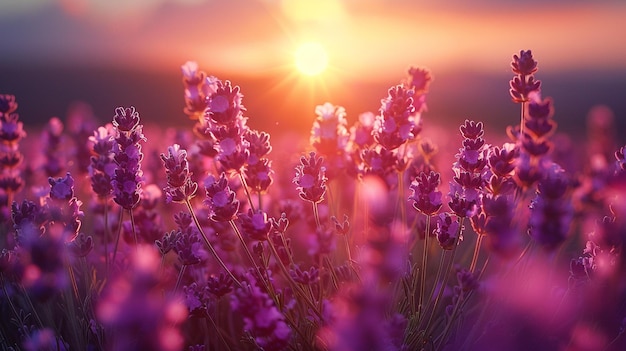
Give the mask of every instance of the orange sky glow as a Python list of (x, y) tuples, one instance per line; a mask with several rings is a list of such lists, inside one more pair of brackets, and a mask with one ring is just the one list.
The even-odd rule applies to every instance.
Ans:
[(291, 68), (294, 49), (303, 41), (317, 41), (328, 49), (333, 72), (348, 79), (377, 79), (394, 74), (410, 65), (423, 65), (437, 71), (461, 69), (486, 72), (502, 69), (501, 63), (520, 49), (533, 49), (538, 55), (542, 68), (553, 70), (571, 70), (583, 67), (595, 67), (603, 69), (626, 69), (626, 46), (618, 33), (626, 33), (626, 4), (617, 2), (601, 3), (573, 3), (569, 5), (499, 6), (481, 6), (474, 9), (466, 6), (429, 6), (407, 1), (282, 0), (237, 1), (229, 2), (193, 0), (148, 1), (126, 2), (113, 1), (61, 0), (58, 4), (67, 17), (86, 29), (83, 33), (65, 33), (51, 28), (41, 35), (60, 41), (56, 52), (52, 46), (49, 55), (51, 59), (87, 60), (102, 64), (161, 69), (168, 66), (178, 66), (188, 60), (196, 60), (202, 66), (228, 73), (261, 75)]
[[(6, 67), (27, 67), (40, 65), (71, 67), (100, 67), (174, 77), (180, 73), (180, 66), (187, 61), (197, 61), (201, 69), (210, 74), (242, 86), (246, 103), (252, 114), (265, 114), (270, 126), (294, 122), (292, 116), (303, 115), (301, 129), (308, 129), (315, 106), (327, 101), (345, 106), (350, 118), (354, 120), (361, 112), (376, 111), (389, 86), (399, 83), (410, 66), (429, 67), (435, 78), (433, 89), (433, 114), (442, 113), (457, 119), (466, 118), (449, 109), (449, 96), (465, 111), (472, 113), (471, 106), (487, 94), (502, 93), (497, 100), (505, 105), (510, 101), (507, 95), (511, 56), (523, 49), (531, 49), (539, 63), (539, 79), (545, 74), (600, 73), (613, 77), (613, 72), (626, 73), (626, 45), (621, 33), (626, 33), (626, 3), (621, 0), (610, 0), (593, 2), (578, 0), (528, 0), (522, 4), (507, 0), (444, 0), (433, 2), (421, 0), (153, 0), (25, 0), (17, 2), (0, 2), (0, 29), (12, 35), (0, 36), (0, 47), (6, 49), (0, 60)], [(293, 54), (303, 42), (318, 42), (328, 53), (328, 67), (321, 75), (307, 76), (297, 71)], [(496, 77), (497, 87), (484, 80), (468, 94), (468, 74)], [(178, 95), (172, 98), (169, 115), (179, 115)], [(582, 76), (570, 86), (586, 84)], [(588, 104), (602, 102), (595, 95)], [(549, 81), (547, 95), (555, 92)], [(163, 111), (164, 107), (153, 106), (156, 112)]]

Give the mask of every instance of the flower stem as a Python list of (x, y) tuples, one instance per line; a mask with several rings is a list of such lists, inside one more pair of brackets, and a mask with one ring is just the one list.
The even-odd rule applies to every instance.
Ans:
[(253, 210), (251, 211), (255, 211), (255, 207), (252, 200), (251, 195), (249, 191), (247, 183), (245, 180), (245, 178), (242, 172), (238, 172), (239, 178), (240, 176), (241, 183), (243, 187), (247, 197), (250, 207)]
[(120, 212), (119, 216), (116, 241), (115, 245), (111, 264), (115, 264), (116, 255), (118, 250), (119, 240), (121, 235), (122, 225), (123, 212), (123, 208), (120, 207)]
[(472, 274), (475, 271), (478, 258), (480, 252), (480, 248), (484, 237), (484, 235), (478, 235), (475, 246), (474, 252), (470, 266), (469, 270)]
[(183, 276), (187, 267), (187, 265), (183, 264), (179, 272), (176, 283), (174, 289), (174, 294), (176, 294), (180, 285)]
[(442, 296), (445, 289), (446, 282), (450, 274), (454, 261), (456, 255), (457, 249), (460, 243), (459, 239), (463, 228), (464, 217), (460, 218), (459, 228), (456, 235), (457, 241), (453, 247), (451, 256), (446, 266), (439, 290), (435, 299), (431, 313), (428, 321), (425, 327), (426, 335), (428, 335), (428, 331), (433, 319)]
[(424, 243), (421, 268), (420, 275), (421, 276), (420, 281), (420, 292), (418, 306), (418, 314), (421, 315), (424, 311), (424, 300), (426, 281), (426, 272), (428, 260), (427, 261), (428, 255), (428, 251), (430, 228), (430, 215), (426, 215), (426, 225)]
[(137, 247), (139, 246), (136, 228), (135, 225), (134, 217), (132, 209), (129, 209), (129, 213), (131, 224), (131, 229), (133, 233), (135, 244), (135, 249), (137, 252), (139, 248)]
[(312, 202), (314, 216), (316, 224), (316, 226), (319, 230), (321, 227), (321, 222), (319, 216), (319, 212), (317, 204), (317, 202)]
[[(240, 231), (234, 221), (235, 220), (230, 220), (229, 222), (233, 230), (237, 236), (241, 243), (248, 259), (257, 272), (259, 278), (263, 283), (266, 290), (269, 294), (274, 295), (273, 290), (271, 287), (271, 283), (266, 280), (260, 268), (257, 264), (252, 255)], [(274, 300), (277, 301), (277, 299)]]
[(234, 275), (219, 256), (212, 245), (208, 239), (201, 226), (191, 204), (189, 198), (185, 199), (185, 203), (191, 215), (194, 222), (200, 233), (202, 238), (210, 252), (216, 259), (218, 263), (237, 285), (239, 287), (243, 287), (241, 283)]

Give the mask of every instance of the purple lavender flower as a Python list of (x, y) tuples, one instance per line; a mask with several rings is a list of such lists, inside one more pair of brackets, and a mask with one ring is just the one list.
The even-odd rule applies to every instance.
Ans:
[(109, 349), (114, 346), (116, 350), (153, 350), (168, 351), (181, 350), (185, 342), (177, 326), (184, 321), (187, 316), (187, 311), (184, 304), (177, 298), (164, 297), (158, 285), (158, 276), (159, 258), (152, 246), (138, 246), (138, 250), (132, 252), (130, 258), (130, 266), (118, 275), (107, 285), (103, 294), (96, 307), (96, 313), (98, 320), (104, 327), (115, 331)]
[(111, 195), (112, 191), (111, 181), (115, 174), (116, 165), (114, 161), (114, 149), (115, 144), (113, 127), (110, 124), (103, 127), (99, 127), (89, 139), (89, 147), (92, 154), (88, 171), (90, 177), (92, 189), (97, 196), (102, 199), (107, 198)]
[(530, 205), (531, 215), (529, 223), (529, 233), (532, 238), (537, 241), (539, 245), (550, 251), (555, 250), (558, 246), (564, 242), (567, 237), (572, 219), (574, 210), (569, 199), (566, 195), (569, 187), (569, 181), (566, 177), (565, 173), (558, 165), (554, 165), (546, 175), (539, 183), (537, 195)]
[(236, 194), (230, 189), (225, 173), (222, 172), (219, 179), (217, 179), (212, 175), (206, 176), (204, 183), (206, 191), (206, 198), (203, 203), (209, 208), (210, 212), (209, 216), (212, 221), (219, 222), (227, 222), (236, 218), (236, 215), (239, 209), (240, 203), (235, 197)]
[(199, 70), (198, 64), (195, 62), (189, 61), (181, 66), (183, 76), (183, 81), (185, 88), (184, 94), (185, 104), (184, 112), (188, 115), (190, 119), (196, 120), (201, 119), (207, 106), (207, 97), (214, 92), (214, 84), (212, 84), (215, 79), (214, 77), (207, 78), (205, 73)]
[(343, 152), (347, 146), (349, 136), (347, 128), (346, 112), (342, 106), (336, 106), (328, 102), (323, 105), (316, 106), (315, 111), (317, 116), (315, 120), (311, 131), (310, 142), (312, 146), (316, 149), (317, 153), (327, 157)]
[(484, 183), (482, 176), (484, 170), (487, 165), (487, 154), (488, 146), (482, 138), (484, 133), (483, 128), (483, 123), (466, 120), (460, 128), (461, 133), (464, 138), (463, 143), (463, 147), (456, 156), (457, 160), (453, 166), (454, 175), (453, 182), (450, 182), (449, 203), (450, 208), (458, 217), (470, 217), (475, 214), (478, 206), (480, 206), (480, 200), (479, 196), (482, 191)]
[(360, 156), (361, 162), (358, 166), (359, 176), (375, 175), (384, 180), (390, 188), (396, 186), (397, 179), (396, 172), (403, 170), (406, 165), (401, 157), (400, 158), (395, 150), (389, 150), (379, 145), (372, 148), (362, 150)]
[(442, 193), (436, 189), (440, 183), (440, 175), (432, 170), (429, 175), (423, 172), (419, 174), (411, 184), (409, 188), (413, 191), (413, 195), (408, 199), (413, 200), (413, 207), (418, 211), (428, 216), (433, 215), (438, 212), (442, 205)]
[(508, 258), (518, 251), (520, 238), (515, 224), (515, 204), (513, 195), (500, 195), (484, 194), (482, 197), (480, 210), (481, 212), (471, 218), (471, 222), (472, 226), (479, 235), (486, 235), (487, 245), (488, 249), (502, 257)]
[(63, 123), (57, 117), (53, 117), (49, 121), (43, 133), (44, 144), (45, 144), (44, 148), (45, 162), (43, 167), (46, 175), (50, 177), (58, 176), (62, 173), (65, 162), (61, 159), (62, 153), (60, 148), (61, 146), (61, 141), (63, 130)]
[(70, 173), (68, 172), (65, 177), (55, 178), (49, 177), (48, 181), (51, 187), (50, 192), (50, 198), (56, 200), (63, 200), (67, 201), (74, 197), (74, 180)]
[(459, 232), (459, 224), (458, 220), (453, 220), (451, 214), (444, 212), (435, 217), (436, 221), (436, 227), (434, 231), (440, 246), (445, 250), (452, 250), (459, 240), (458, 236)]
[(271, 351), (276, 351), (285, 349), (289, 344), (291, 337), (291, 330), (285, 321), (285, 318), (274, 304), (267, 294), (265, 293), (255, 284), (244, 283), (243, 287), (237, 288), (231, 296), (231, 301), (230, 303), (232, 310), (242, 316), (244, 324), (243, 329), (250, 334), (258, 347), (264, 350)]
[(155, 243), (159, 250), (159, 251), (163, 256), (175, 248), (178, 238), (181, 234), (180, 230), (173, 230), (169, 232), (166, 232), (160, 240), (156, 240)]
[(175, 243), (174, 248), (178, 256), (179, 262), (183, 265), (193, 265), (197, 264), (201, 262), (201, 256), (198, 251), (199, 251), (203, 244), (202, 244), (198, 235), (193, 231), (188, 230), (181, 233), (177, 235), (177, 239)]
[(432, 83), (433, 79), (431, 72), (427, 69), (422, 67), (410, 67), (408, 71), (408, 78), (405, 84), (409, 89), (413, 89), (417, 95), (422, 95), (428, 92), (430, 84)]
[(416, 112), (413, 99), (414, 91), (406, 88), (402, 85), (398, 85), (389, 89), (388, 93), (388, 97), (382, 100), (382, 106), (373, 126), (373, 135), (375, 139), (380, 145), (389, 150), (393, 150), (410, 140), (414, 139), (418, 132), (414, 113)]
[(252, 130), (248, 130), (245, 136), (246, 139), (249, 144), (249, 156), (244, 171), (246, 182), (251, 191), (262, 193), (266, 192), (269, 187), (273, 182), (272, 175), (274, 172), (271, 167), (271, 161), (265, 157), (272, 149), (269, 139), (270, 138), (269, 134)]
[(167, 186), (165, 187), (166, 199), (167, 202), (176, 202), (181, 203), (189, 200), (195, 196), (198, 186), (196, 182), (192, 181), (188, 163), (186, 150), (179, 148), (181, 147), (177, 144), (168, 147), (168, 155), (162, 154), (160, 156), (166, 170), (167, 182)]
[(125, 209), (130, 210), (137, 206), (140, 200), (141, 186), (143, 182), (143, 173), (141, 169), (141, 162), (143, 158), (140, 141), (146, 141), (142, 131), (143, 126), (139, 124), (140, 118), (134, 107), (128, 108), (119, 107), (115, 109), (116, 114), (113, 118), (113, 125), (116, 129), (116, 133), (114, 150), (114, 160), (117, 165), (117, 168), (111, 182), (115, 202)]
[(540, 81), (536, 81), (533, 74), (537, 71), (537, 63), (533, 58), (531, 50), (526, 50), (528, 51), (521, 50), (519, 56), (514, 54), (513, 59), (511, 64), (513, 71), (516, 75), (510, 82), (510, 94), (514, 102), (518, 102), (523, 103), (527, 101), (529, 96), (532, 92), (538, 91), (540, 87)]
[(218, 275), (212, 275), (207, 279), (207, 283), (205, 289), (206, 291), (214, 296), (218, 299), (232, 292), (233, 290), (233, 283), (232, 277), (222, 272)]
[(626, 170), (626, 155), (625, 157), (626, 149), (626, 145), (624, 145), (615, 152), (616, 164), (616, 168), (618, 172), (625, 172)]
[(302, 270), (299, 265), (295, 265), (295, 267), (290, 270), (290, 275), (295, 282), (305, 285), (311, 285), (317, 283), (320, 279), (320, 275), (319, 268), (314, 266), (310, 267), (309, 270)]
[(324, 161), (323, 158), (316, 156), (315, 152), (311, 152), (308, 159), (302, 155), (300, 163), (296, 168), (296, 175), (292, 181), (296, 184), (299, 195), (303, 200), (314, 203), (318, 203), (322, 201), (326, 190), (326, 182), (325, 169), (322, 165)]
[(242, 96), (239, 86), (233, 87), (230, 81), (221, 82), (217, 80), (215, 92), (208, 96), (207, 103), (208, 107), (206, 111), (206, 116), (213, 122), (222, 125), (227, 125), (231, 126), (240, 123), (239, 121), (242, 117), (242, 113), (246, 111), (245, 107), (242, 104)]
[(240, 215), (239, 218), (244, 235), (245, 234), (252, 240), (264, 241), (268, 240), (269, 233), (272, 229), (272, 222), (268, 218), (266, 213), (260, 210), (254, 211), (251, 209), (249, 209), (247, 214)]
[(15, 112), (18, 106), (13, 95), (0, 94), (0, 202), (0, 222), (8, 222), (9, 218), (8, 210), (13, 200), (14, 195), (22, 189), (24, 185), (24, 181), (21, 176), (19, 169), (23, 157), (19, 150), (18, 143), (27, 135), (23, 129), (23, 123), (19, 121), (19, 115)]

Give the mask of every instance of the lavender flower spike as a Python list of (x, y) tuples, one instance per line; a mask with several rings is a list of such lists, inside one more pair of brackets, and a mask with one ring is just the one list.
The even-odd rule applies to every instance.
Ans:
[(141, 185), (143, 182), (143, 173), (141, 169), (141, 162), (143, 158), (140, 141), (146, 141), (142, 132), (143, 126), (139, 124), (140, 118), (134, 107), (126, 108), (119, 107), (115, 110), (116, 114), (113, 119), (113, 125), (116, 129), (116, 133), (114, 150), (114, 160), (117, 165), (112, 181), (113, 193), (115, 202), (125, 209), (129, 210), (137, 206), (140, 199)]

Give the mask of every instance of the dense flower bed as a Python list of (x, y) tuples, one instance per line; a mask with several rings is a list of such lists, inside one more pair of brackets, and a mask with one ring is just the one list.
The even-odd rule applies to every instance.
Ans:
[[(390, 88), (377, 113), (366, 112), (350, 127), (344, 107), (328, 103), (316, 107), (308, 150), (294, 150), (294, 162), (272, 162), (270, 134), (249, 128), (241, 88), (203, 73), (193, 61), (182, 65), (185, 111), (192, 123), (153, 139), (146, 136), (151, 127), (134, 107), (117, 107), (110, 123), (99, 127), (91, 115), (79, 110), (64, 123), (54, 117), (36, 138), (28, 139), (18, 116), (16, 96), (0, 94), (0, 310), (0, 348), (4, 350), (553, 350), (626, 350), (626, 261), (622, 253), (626, 236), (626, 146), (610, 151), (607, 141), (594, 148), (589, 166), (566, 171), (552, 151), (556, 125), (552, 100), (541, 96), (535, 58), (529, 50), (513, 55), (510, 96), (520, 107), (520, 117), (512, 117), (505, 144), (491, 145), (482, 121), (467, 120), (454, 132), (458, 145), (440, 145), (421, 136), (429, 128), (426, 105), (432, 77), (427, 69), (411, 67), (405, 80)], [(439, 148), (456, 148), (454, 160), (436, 160)]]

